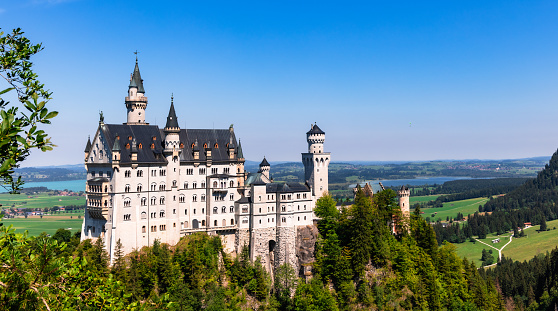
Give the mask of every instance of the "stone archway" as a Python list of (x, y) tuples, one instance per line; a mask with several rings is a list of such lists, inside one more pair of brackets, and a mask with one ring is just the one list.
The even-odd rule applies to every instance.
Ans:
[(268, 241), (269, 251), (268, 255), (269, 261), (269, 266), (270, 270), (271, 272), (275, 264), (275, 253), (276, 241), (274, 240), (270, 240)]
[(194, 229), (198, 229), (199, 227), (199, 223), (197, 219), (194, 219), (192, 222), (192, 228)]

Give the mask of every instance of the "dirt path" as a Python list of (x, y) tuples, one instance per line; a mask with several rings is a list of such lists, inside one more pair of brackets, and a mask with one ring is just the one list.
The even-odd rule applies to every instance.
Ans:
[[(499, 249), (480, 240), (476, 239), (475, 240), (492, 248), (497, 250), (499, 254), (499, 258), (498, 261), (500, 261), (502, 256), (502, 250), (508, 245), (512, 242), (513, 236), (514, 235), (510, 235), (509, 238), (510, 238), (508, 242), (503, 246)], [(498, 263), (494, 263), (494, 264), (486, 266), (483, 267), (485, 268), (490, 267), (495, 265)]]

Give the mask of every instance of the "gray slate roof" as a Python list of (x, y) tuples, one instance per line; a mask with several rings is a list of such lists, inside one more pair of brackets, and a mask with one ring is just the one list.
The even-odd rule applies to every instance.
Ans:
[(260, 164), (259, 163), (259, 167), (266, 166), (270, 166), (270, 165), (266, 159), (265, 156), (264, 158)]
[(138, 89), (138, 93), (145, 93), (145, 91), (143, 85), (143, 81), (141, 78), (137, 60), (136, 58), (136, 62), (133, 74), (132, 75), (132, 79), (131, 79), (129, 87), (137, 87)]
[(308, 134), (324, 134), (326, 133), (322, 131), (317, 125), (318, 124), (315, 124), (311, 126), (311, 130), (306, 133)]
[(179, 128), (179, 124), (178, 124), (176, 115), (173, 102), (171, 102), (171, 104), (169, 112), (167, 119), (167, 122), (165, 128)]
[(266, 193), (283, 193), (302, 192), (306, 192), (310, 190), (307, 186), (300, 183), (268, 183), (266, 186)]
[[(100, 126), (103, 135), (107, 141), (107, 145), (114, 147), (116, 134), (120, 137), (119, 142), (119, 146), (121, 150), (121, 164), (131, 163), (131, 154), (132, 140), (136, 140), (137, 150), (138, 154), (136, 163), (157, 163), (166, 164), (167, 162), (163, 154), (163, 141), (165, 136), (164, 131), (155, 125), (104, 124)], [(232, 137), (232, 141), (236, 142), (235, 134), (227, 129), (181, 129), (179, 133), (179, 140), (184, 145), (179, 159), (183, 162), (185, 161), (194, 162), (192, 145), (197, 139), (200, 150), (199, 155), (199, 162), (206, 162), (206, 152), (203, 148), (204, 144), (211, 150), (213, 162), (230, 162), (227, 145)], [(130, 144), (130, 149), (126, 149), (126, 144)], [(236, 157), (231, 160), (235, 161), (239, 158)], [(150, 149), (152, 144), (154, 144), (154, 148)], [(131, 135), (132, 139), (128, 139)]]

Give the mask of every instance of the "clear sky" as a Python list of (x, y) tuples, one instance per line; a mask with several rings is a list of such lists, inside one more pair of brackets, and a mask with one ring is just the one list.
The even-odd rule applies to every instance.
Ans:
[(106, 123), (126, 122), (124, 99), (138, 49), (141, 73), (149, 102), (146, 113), (147, 122), (164, 126), (172, 92), (180, 126), (191, 128), (226, 128), (233, 123), (247, 159), (256, 161), (266, 156), (271, 161), (299, 161), (301, 152), (306, 152), (305, 133), (315, 121), (326, 133), (326, 151), (332, 152), (332, 161), (367, 160), (382, 161), (453, 159), (498, 159), (552, 155), (558, 145), (558, 1), (335, 1), (186, 1), (0, 0), (0, 26), (4, 32), (19, 26), (33, 42), (43, 42), (45, 49), (33, 59), (41, 81), (54, 93), (50, 106), (61, 113), (47, 129), (58, 148), (48, 153), (35, 152), (23, 166), (81, 164), (88, 135), (94, 135), (98, 125), (98, 111), (103, 110)]

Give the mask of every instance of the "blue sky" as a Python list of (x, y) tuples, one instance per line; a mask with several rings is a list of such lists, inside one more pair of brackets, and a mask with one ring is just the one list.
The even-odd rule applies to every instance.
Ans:
[(149, 103), (146, 114), (147, 122), (164, 126), (172, 92), (181, 128), (226, 128), (233, 123), (247, 159), (259, 160), (265, 155), (271, 161), (298, 161), (306, 148), (305, 133), (314, 121), (326, 132), (326, 151), (332, 152), (332, 161), (367, 160), (389, 161), (449, 159), (498, 159), (551, 155), (558, 146), (558, 1), (365, 1), (361, 2), (291, 1), (273, 2), (165, 1), (22, 0), (0, 2), (0, 26), (4, 32), (19, 26), (33, 42), (42, 42), (46, 48), (33, 59), (41, 80), (54, 94), (50, 106), (61, 113), (47, 129), (58, 147), (49, 153), (35, 152), (23, 166), (70, 164), (81, 163), (87, 136), (95, 133), (98, 123), (98, 111), (103, 110), (106, 123), (123, 123), (126, 119), (124, 100), (135, 59), (133, 51), (138, 50), (140, 68)]

